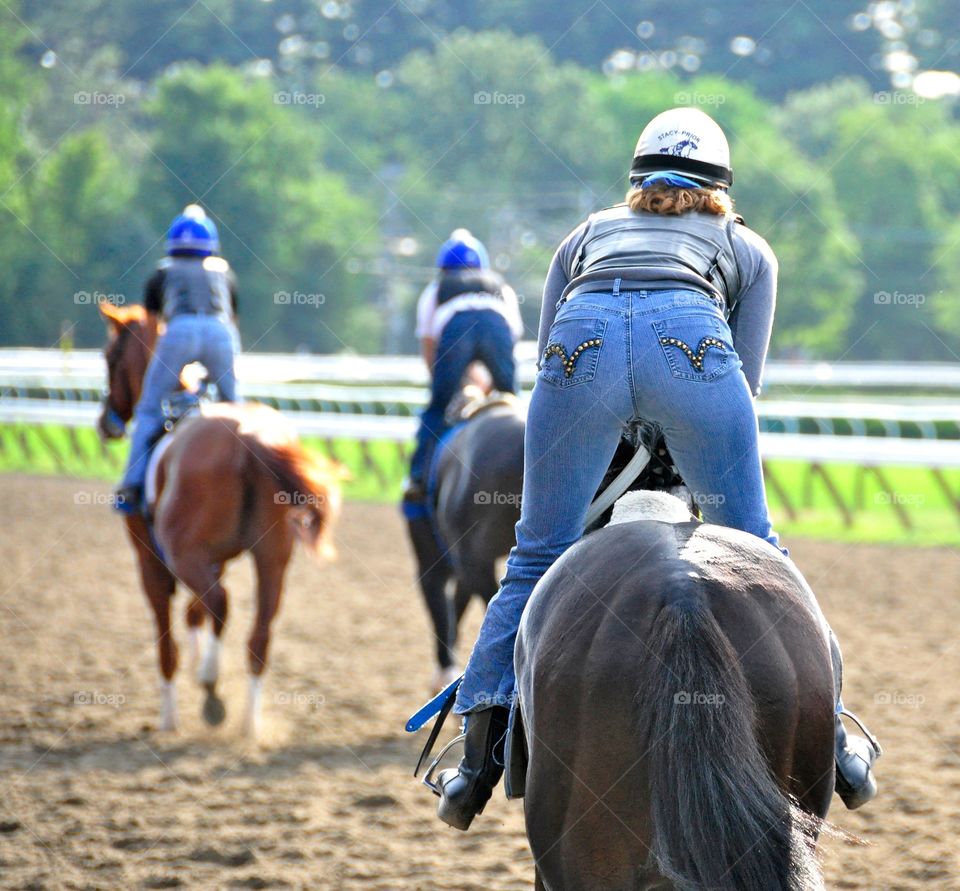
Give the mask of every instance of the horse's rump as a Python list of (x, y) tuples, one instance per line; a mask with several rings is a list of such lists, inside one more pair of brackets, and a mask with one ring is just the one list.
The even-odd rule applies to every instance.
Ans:
[(237, 524), (250, 523), (256, 515), (261, 518), (285, 513), (294, 519), (294, 531), (310, 552), (317, 554), (333, 553), (327, 536), (340, 505), (339, 480), (344, 474), (325, 458), (310, 453), (300, 443), (293, 425), (277, 411), (257, 403), (238, 404), (220, 403), (203, 406), (200, 413), (184, 418), (170, 435), (170, 441), (158, 461), (156, 484), (159, 516), (164, 507), (173, 507), (171, 487), (177, 487), (181, 496), (188, 497), (191, 520), (195, 525), (218, 518), (225, 532), (236, 531), (234, 549), (238, 552), (249, 546), (243, 531), (236, 529)]
[(523, 617), (516, 655), (517, 673), (529, 759), (525, 804), (530, 842), (544, 886), (566, 891), (657, 887), (666, 875), (680, 888), (814, 888), (818, 880), (807, 849), (811, 821), (791, 804), (784, 791), (797, 795), (806, 811), (825, 814), (832, 786), (832, 682), (825, 627), (797, 571), (770, 546), (743, 533), (692, 523), (647, 522), (604, 528), (572, 548), (541, 580)]

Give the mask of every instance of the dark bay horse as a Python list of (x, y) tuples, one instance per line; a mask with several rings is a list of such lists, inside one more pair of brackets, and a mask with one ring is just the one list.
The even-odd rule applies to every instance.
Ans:
[(615, 523), (588, 535), (566, 553), (539, 582), (524, 614), (515, 652), (522, 727), (528, 753), (525, 805), (527, 831), (537, 870), (537, 888), (553, 891), (635, 891), (665, 888), (767, 891), (824, 887), (812, 848), (834, 791), (833, 679), (826, 624), (809, 588), (792, 564), (768, 544), (745, 533), (695, 521), (681, 502), (664, 493), (631, 493), (644, 519)]
[[(459, 675), (454, 649), (459, 623), (473, 595), (488, 603), (498, 589), (497, 560), (506, 556), (515, 542), (514, 526), (519, 519), (522, 488), (524, 419), (515, 400), (494, 396), (491, 401), (468, 408), (469, 419), (451, 435), (439, 456), (432, 502), (433, 515), (408, 519), (408, 527), (418, 566), (418, 576), (435, 634), (438, 665), (433, 684), (438, 691)], [(447, 594), (449, 580), (455, 580), (452, 598)]]
[[(177, 714), (174, 681), (179, 653), (171, 631), (170, 605), (178, 581), (192, 593), (186, 614), (191, 652), (207, 694), (202, 714), (209, 724), (220, 724), (226, 714), (216, 690), (222, 634), (229, 604), (222, 580), (225, 563), (247, 551), (252, 555), (257, 578), (256, 615), (247, 646), (250, 685), (244, 728), (254, 738), (258, 728), (262, 677), (266, 666), (271, 624), (279, 606), (285, 571), (297, 538), (314, 554), (329, 551), (329, 529), (339, 507), (338, 473), (326, 462), (303, 449), (290, 423), (277, 412), (260, 404), (222, 404), (205, 406), (200, 414), (183, 418), (169, 436), (156, 463), (155, 496), (151, 502), (152, 530), (142, 515), (126, 516), (127, 531), (139, 563), (142, 585), (155, 617), (162, 684), (161, 730), (176, 730)], [(107, 348), (108, 390), (98, 428), (105, 438), (119, 438), (132, 415), (157, 333), (154, 325), (141, 306), (119, 307), (100, 304), (110, 334)], [(201, 663), (199, 659), (199, 633), (207, 616), (212, 625)]]

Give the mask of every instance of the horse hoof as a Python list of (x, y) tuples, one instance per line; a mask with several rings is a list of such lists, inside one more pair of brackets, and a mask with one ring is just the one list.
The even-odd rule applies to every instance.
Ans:
[(224, 721), (226, 714), (225, 706), (222, 700), (214, 694), (208, 694), (204, 702), (202, 712), (202, 716), (205, 722), (211, 726), (218, 726)]

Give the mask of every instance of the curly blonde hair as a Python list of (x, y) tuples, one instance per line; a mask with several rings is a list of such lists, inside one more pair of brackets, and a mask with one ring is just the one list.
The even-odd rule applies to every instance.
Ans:
[(626, 195), (626, 201), (632, 211), (637, 212), (641, 211), (667, 215), (679, 215), (690, 211), (710, 213), (722, 216), (734, 212), (733, 200), (726, 191), (719, 189), (691, 189), (656, 185), (643, 189), (633, 186)]

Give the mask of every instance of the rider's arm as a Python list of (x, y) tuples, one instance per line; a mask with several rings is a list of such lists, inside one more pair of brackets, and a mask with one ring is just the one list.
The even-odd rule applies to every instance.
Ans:
[(741, 271), (741, 288), (737, 302), (728, 320), (736, 349), (743, 365), (742, 369), (753, 395), (757, 396), (760, 391), (762, 374), (771, 336), (777, 293), (778, 262), (771, 248), (763, 238), (745, 227), (737, 227), (737, 258)]
[(538, 357), (542, 356), (546, 348), (550, 330), (557, 312), (557, 304), (565, 288), (569, 284), (571, 271), (587, 224), (585, 220), (566, 237), (557, 250), (551, 262), (544, 286), (538, 337)]
[(420, 341), (421, 354), (431, 375), (435, 358), (436, 342), (432, 330), (432, 322), (437, 306), (437, 282), (433, 281), (425, 287), (420, 296), (417, 306), (417, 313), (416, 334)]
[(231, 268), (227, 274), (230, 293), (231, 307), (233, 315), (236, 316), (238, 307), (237, 286), (237, 279), (235, 274)]
[(163, 307), (163, 288), (164, 274), (163, 270), (157, 269), (146, 282), (144, 293), (144, 306), (148, 314), (154, 317), (158, 316), (162, 313)]
[(505, 317), (510, 327), (515, 342), (521, 339), (524, 333), (524, 327), (522, 318), (519, 309), (519, 302), (515, 291), (511, 286), (504, 284), (502, 291), (503, 300), (505, 305)]

